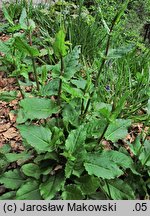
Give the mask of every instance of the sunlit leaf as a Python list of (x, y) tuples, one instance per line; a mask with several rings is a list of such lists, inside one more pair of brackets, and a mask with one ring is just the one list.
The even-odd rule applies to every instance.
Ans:
[(32, 125), (29, 126), (25, 125), (18, 126), (18, 127), (22, 136), (27, 142), (30, 145), (34, 148), (35, 148), (36, 151), (41, 153), (42, 152), (47, 152), (47, 151), (51, 152), (53, 148), (53, 146), (51, 144), (51, 136), (52, 134), (50, 130), (49, 129), (42, 126), (38, 126)]

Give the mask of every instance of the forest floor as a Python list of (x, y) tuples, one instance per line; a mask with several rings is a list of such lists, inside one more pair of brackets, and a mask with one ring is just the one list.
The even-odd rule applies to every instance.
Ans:
[[(0, 101), (0, 147), (7, 143), (10, 143), (12, 150), (18, 151), (23, 150), (23, 148), (21, 144), (22, 142), (20, 135), (16, 127), (16, 111), (18, 107), (18, 104), (21, 98), (19, 91), (18, 91), (18, 95), (17, 99), (13, 100), (10, 102), (8, 102)], [(18, 90), (18, 87), (16, 84), (16, 79), (11, 77), (7, 77), (5, 73), (5, 72), (0, 71), (0, 92), (16, 90)], [(3, 35), (0, 36), (0, 40), (5, 41), (9, 39), (9, 36), (3, 34)], [(3, 55), (1, 52), (0, 55)], [(0, 16), (1, 18), (1, 13)]]

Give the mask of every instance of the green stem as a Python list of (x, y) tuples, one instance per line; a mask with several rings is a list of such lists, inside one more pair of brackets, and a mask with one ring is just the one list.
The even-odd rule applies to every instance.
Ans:
[(61, 101), (62, 84), (62, 77), (64, 73), (64, 63), (62, 55), (61, 58), (61, 63), (60, 76), (59, 86), (58, 93), (58, 98), (57, 100), (59, 107), (61, 103), (60, 99)]
[(84, 99), (82, 99), (81, 106), (81, 117), (83, 115), (84, 109)]
[(102, 134), (101, 135), (98, 140), (98, 143), (99, 145), (104, 136), (106, 131), (107, 131), (109, 124), (110, 123), (107, 123)]
[(24, 99), (24, 95), (21, 87), (19, 81), (18, 76), (16, 76), (17, 84), (19, 88), (20, 94), (21, 92), (22, 99)]
[(31, 56), (33, 69), (35, 79), (37, 88), (38, 92), (40, 89), (38, 78), (35, 64), (35, 60), (33, 56)]
[[(36, 69), (34, 56), (31, 56), (33, 69), (35, 80), (36, 81), (37, 91), (41, 90), (40, 89), (38, 78)], [(29, 43), (31, 47), (32, 45), (32, 33), (30, 27), (30, 25), (29, 20), (27, 15), (27, 22), (29, 34)], [(29, 6), (27, 2), (27, 11), (29, 14)]]

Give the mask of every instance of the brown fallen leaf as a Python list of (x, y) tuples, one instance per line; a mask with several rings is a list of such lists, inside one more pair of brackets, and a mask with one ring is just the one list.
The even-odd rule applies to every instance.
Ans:
[(134, 123), (136, 124), (132, 124), (132, 130), (138, 133), (141, 133), (143, 129), (143, 124), (141, 123)]
[(0, 88), (4, 88), (7, 84), (7, 81), (3, 79), (4, 80), (0, 80)]
[(136, 138), (133, 133), (129, 133), (129, 135), (128, 133), (124, 140), (127, 141), (131, 142), (130, 143), (134, 142), (135, 138)]
[(16, 115), (12, 112), (9, 113), (9, 118), (11, 122), (16, 122)]
[(21, 152), (25, 150), (25, 149), (20, 143), (15, 140), (11, 140), (10, 143), (11, 149), (16, 152)]
[(18, 136), (18, 134), (17, 130), (13, 127), (9, 128), (6, 132), (3, 133), (4, 138), (7, 139), (11, 139), (17, 136)]
[(16, 82), (16, 78), (9, 78), (8, 81), (9, 84), (15, 84)]
[(10, 128), (11, 124), (9, 123), (1, 125), (0, 126), (0, 133), (3, 132), (4, 132)]

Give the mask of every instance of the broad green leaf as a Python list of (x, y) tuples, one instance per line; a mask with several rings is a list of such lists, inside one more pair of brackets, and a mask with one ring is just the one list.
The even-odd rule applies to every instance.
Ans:
[(94, 118), (92, 120), (87, 123), (85, 127), (86, 127), (87, 133), (87, 137), (90, 138), (90, 137), (99, 138), (103, 132), (107, 124), (107, 120), (103, 118), (100, 119)]
[(75, 154), (77, 151), (81, 151), (84, 147), (84, 145), (86, 137), (86, 130), (85, 130), (83, 125), (82, 125), (77, 128), (79, 129), (72, 130), (66, 140), (65, 145), (66, 149), (69, 153), (71, 155)]
[(48, 160), (46, 159), (51, 159), (57, 161), (58, 162), (59, 161), (58, 156), (56, 152), (48, 152), (45, 154), (39, 154), (34, 160), (35, 163), (37, 163), (41, 161)]
[(130, 143), (128, 144), (130, 148), (134, 155), (137, 155), (135, 156), (139, 155), (143, 148), (141, 144), (141, 137), (139, 136), (138, 135), (132, 144)]
[(106, 139), (111, 141), (114, 142), (119, 141), (117, 140), (121, 139), (125, 138), (128, 133), (127, 129), (131, 124), (131, 120), (118, 119), (117, 118), (114, 122), (110, 123), (104, 136)]
[[(45, 64), (47, 65), (44, 65), (37, 67), (37, 72), (38, 74), (42, 74), (43, 69), (45, 68), (47, 72), (51, 71), (55, 68), (57, 64), (55, 65), (51, 65)], [(61, 69), (57, 70), (60, 71), (60, 70)]]
[(62, 199), (65, 200), (83, 200), (84, 198), (84, 196), (83, 196), (81, 191), (79, 187), (77, 185), (69, 184), (71, 185), (67, 185), (65, 188), (65, 189), (62, 194)]
[(65, 137), (64, 139), (64, 134), (62, 129), (55, 126), (54, 126), (50, 128), (52, 132), (52, 140), (51, 141), (52, 145), (56, 146), (62, 144), (62, 139), (64, 142)]
[(123, 169), (127, 169), (127, 168), (131, 169), (134, 174), (138, 174), (135, 169), (134, 166), (133, 159), (132, 161), (131, 157), (121, 152), (117, 151), (110, 150), (112, 151), (103, 151), (101, 155), (101, 158), (105, 159), (107, 158), (113, 162), (117, 165), (119, 166), (117, 167), (122, 167)]
[(20, 30), (21, 29), (20, 24), (15, 24), (14, 26), (10, 26), (7, 30), (8, 32), (12, 33)]
[(102, 157), (101, 159), (101, 154), (97, 154), (91, 153), (92, 154), (88, 154), (84, 164), (85, 168), (89, 175), (94, 175), (98, 177), (100, 177), (104, 179), (113, 179), (122, 175), (123, 173), (123, 172), (118, 165), (111, 160), (112, 159)]
[[(58, 63), (54, 65), (51, 65), (51, 68), (50, 70), (52, 70), (52, 74), (51, 74), (53, 79), (58, 79), (59, 75), (60, 77), (61, 62)], [(50, 66), (48, 66), (49, 67), (50, 69)], [(63, 74), (63, 76), (64, 76), (64, 75)]]
[(11, 170), (7, 172), (6, 172), (2, 175), (0, 177), (0, 182), (2, 185), (3, 183), (6, 188), (15, 189), (19, 188), (23, 183), (24, 185), (25, 180), (21, 175), (20, 171), (17, 169), (13, 170)]
[(8, 91), (10, 92), (6, 91), (2, 91), (4, 92), (0, 92), (0, 100), (3, 101), (9, 102), (15, 99), (16, 99), (17, 95), (17, 92), (15, 91)]
[(60, 191), (64, 184), (65, 180), (64, 175), (62, 173), (58, 173), (58, 174), (52, 176), (52, 174), (46, 181), (46, 182), (40, 184), (40, 192), (42, 197), (46, 200), (50, 200), (56, 196), (56, 193)]
[(59, 80), (58, 79), (54, 79), (52, 80), (47, 84), (45, 85), (41, 88), (40, 93), (42, 96), (53, 96), (58, 94), (59, 82)]
[(52, 172), (53, 172), (54, 167), (52, 166), (48, 166), (41, 169), (41, 174), (46, 175), (46, 176), (50, 174)]
[(75, 126), (78, 126), (79, 124), (79, 117), (80, 113), (75, 109), (75, 107), (70, 104), (66, 104), (63, 109), (62, 113), (63, 119), (63, 121), (67, 129), (68, 129), (68, 127), (69, 123), (70, 123)]
[[(81, 63), (79, 62), (81, 50), (81, 46), (76, 46), (68, 55), (64, 57), (64, 77), (66, 80), (70, 80), (75, 74), (76, 72), (80, 71), (81, 67)], [(78, 84), (79, 86), (79, 83)], [(81, 86), (81, 83), (80, 84)]]
[(50, 117), (53, 114), (58, 112), (59, 111), (59, 107), (57, 106), (55, 102), (49, 99), (43, 98), (25, 98), (20, 102), (20, 106), (23, 108), (23, 112), (26, 118), (33, 120), (34, 119), (38, 119)]
[[(48, 55), (48, 48), (44, 48), (40, 50), (40, 56), (39, 54), (40, 57)], [(44, 66), (46, 66), (45, 64)]]
[(103, 192), (105, 191), (99, 191), (95, 193), (90, 195), (89, 198), (91, 200), (106, 200), (109, 198), (105, 195), (107, 194)]
[(73, 84), (78, 88), (84, 90), (86, 86), (87, 82), (86, 80), (82, 79), (72, 79), (71, 82)]
[(30, 19), (28, 20), (29, 24), (28, 28), (32, 31), (36, 28), (36, 25), (34, 21), (32, 20), (34, 19)]
[(9, 26), (10, 26), (8, 22), (5, 22), (7, 23), (2, 23), (4, 24), (0, 25), (0, 32), (4, 32), (5, 30), (9, 28)]
[[(64, 64), (64, 72), (63, 77), (65, 80), (66, 81), (70, 80), (75, 74), (76, 72), (80, 71), (81, 67), (81, 63), (79, 62), (81, 50), (81, 47), (80, 46), (76, 46), (74, 49), (63, 58)], [(59, 62), (59, 63), (53, 66), (51, 66), (52, 73), (52, 77), (54, 78), (58, 78), (58, 77), (60, 73), (61, 62)]]
[(65, 93), (63, 94), (67, 93), (71, 94), (71, 97), (74, 98), (83, 98), (84, 97), (83, 93), (80, 89), (72, 87), (72, 86), (69, 85), (71, 84), (64, 83), (63, 84), (62, 88)]
[(3, 145), (0, 149), (0, 153), (4, 154), (5, 156), (5, 154), (10, 152), (11, 148), (9, 144), (7, 144)]
[(37, 165), (33, 163), (30, 163), (23, 165), (21, 168), (22, 171), (26, 176), (33, 177), (37, 179), (39, 179), (40, 175), (41, 175), (41, 171), (38, 165)]
[(37, 48), (33, 47), (32, 47), (28, 44), (22, 39), (19, 37), (15, 37), (15, 43), (14, 44), (16, 48), (22, 52), (24, 52), (29, 55), (33, 57), (36, 56), (40, 55), (39, 54), (39, 52)]
[(19, 189), (20, 190), (17, 190), (16, 196), (16, 200), (40, 200), (42, 199), (40, 193), (39, 188), (39, 184), (38, 182), (33, 180), (32, 178), (30, 181), (22, 185)]
[(1, 173), (6, 169), (9, 164), (9, 163), (6, 157), (3, 153), (0, 153), (0, 173)]
[(86, 169), (90, 175), (93, 174), (99, 177), (100, 177), (108, 179), (114, 178), (116, 176), (122, 173), (122, 170), (119, 169), (121, 168), (125, 169), (124, 170), (128, 168), (132, 170), (133, 173), (138, 174), (135, 169), (134, 166), (134, 164), (131, 158), (128, 156), (120, 152), (111, 150), (112, 151), (104, 151), (101, 153), (97, 154), (91, 153), (87, 154), (87, 157), (85, 158), (85, 162), (84, 164)]
[(70, 178), (71, 174), (72, 175), (79, 177), (81, 176), (81, 175), (84, 171), (85, 170), (84, 167), (83, 163), (84, 159), (86, 153), (84, 151), (78, 152), (78, 155), (77, 153), (76, 158), (71, 160), (70, 156), (66, 164), (65, 165), (65, 176), (66, 178)]
[(3, 54), (6, 54), (10, 53), (10, 48), (6, 43), (1, 40), (0, 41), (0, 49)]
[(103, 188), (107, 193), (107, 194), (112, 196), (110, 197), (114, 200), (135, 200), (135, 196), (133, 190), (130, 186), (130, 185), (123, 181), (124, 180), (118, 179), (114, 179), (116, 180), (109, 180), (103, 187)]
[(27, 13), (25, 8), (23, 8), (22, 11), (19, 21), (19, 23), (22, 29), (26, 30), (30, 29), (31, 30), (35, 29), (35, 22), (31, 19), (27, 18)]
[(49, 129), (42, 126), (38, 126), (32, 125), (29, 126), (23, 125), (18, 126), (18, 127), (22, 136), (27, 142), (30, 145), (34, 148), (35, 148), (36, 151), (40, 153), (43, 152), (51, 152), (53, 150), (53, 146), (51, 146), (51, 136), (52, 134), (50, 130)]
[(26, 29), (28, 29), (27, 20), (27, 13), (25, 8), (23, 8), (21, 14), (19, 21), (19, 23), (22, 29), (28, 30)]
[(20, 108), (17, 114), (17, 121), (16, 119), (17, 124), (21, 124), (27, 121), (28, 120), (28, 116), (26, 116), (26, 115), (23, 108)]
[(109, 119), (109, 118), (111, 114), (112, 109), (112, 105), (111, 104), (107, 104), (102, 102), (99, 103), (97, 101), (94, 105), (94, 109), (96, 114), (99, 116), (99, 115), (105, 117), (103, 118)]
[(86, 175), (84, 176), (83, 176), (75, 181), (77, 185), (78, 184), (79, 185), (81, 190), (83, 194), (88, 195), (89, 195), (96, 192), (96, 191), (99, 187), (100, 185), (99, 180), (98, 178), (93, 176)]
[(94, 140), (92, 136), (90, 140), (87, 141), (89, 142), (86, 142), (85, 147), (85, 148), (87, 152), (91, 152), (92, 151), (98, 147), (97, 142), (97, 141), (95, 138)]
[(63, 57), (67, 54), (67, 50), (68, 48), (65, 44), (65, 33), (63, 29), (60, 29), (58, 33), (56, 34), (55, 41), (53, 45), (54, 52), (57, 57), (59, 58)]
[(145, 165), (150, 167), (150, 140), (146, 140), (144, 143), (144, 147), (142, 152), (141, 153), (139, 157), (140, 162), (141, 160), (142, 165)]
[(10, 191), (12, 192), (8, 192), (0, 196), (0, 200), (11, 200), (15, 199), (16, 192), (14, 191)]
[(6, 153), (5, 155), (9, 163), (10, 162), (11, 163), (16, 161), (21, 163), (22, 161), (22, 163), (32, 158), (33, 156), (29, 153), (28, 153), (25, 151), (18, 154), (19, 153)]

